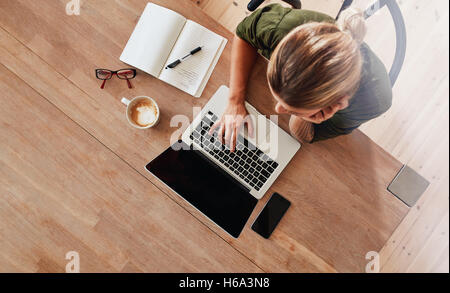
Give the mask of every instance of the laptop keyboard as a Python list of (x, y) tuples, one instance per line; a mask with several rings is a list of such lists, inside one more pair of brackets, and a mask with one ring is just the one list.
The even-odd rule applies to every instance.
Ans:
[(240, 178), (250, 187), (259, 191), (278, 166), (277, 162), (273, 160), (246, 139), (239, 134), (237, 139), (235, 152), (231, 152), (228, 146), (221, 143), (217, 138), (217, 131), (212, 136), (208, 133), (210, 129), (219, 118), (214, 114), (210, 110), (203, 118), (201, 122), (192, 133), (190, 137), (192, 141), (219, 161), (222, 166), (230, 171)]

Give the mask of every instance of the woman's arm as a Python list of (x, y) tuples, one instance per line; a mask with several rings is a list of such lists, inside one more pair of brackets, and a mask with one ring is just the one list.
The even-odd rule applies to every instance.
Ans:
[(257, 55), (257, 50), (244, 40), (235, 35), (233, 40), (231, 61), (230, 78), (230, 97), (234, 102), (242, 104), (245, 101), (247, 85), (250, 74), (255, 62)]
[(237, 135), (246, 122), (251, 136), (253, 135), (253, 127), (251, 119), (247, 119), (248, 112), (245, 107), (245, 104), (247, 85), (249, 77), (258, 53), (250, 44), (235, 35), (232, 48), (230, 80), (230, 89), (228, 105), (224, 113), (219, 121), (211, 127), (210, 134), (212, 134), (218, 128), (218, 139), (222, 142), (225, 137), (225, 143), (230, 146), (231, 151), (235, 150)]
[(328, 120), (332, 118), (337, 111), (347, 108), (349, 105), (350, 96), (344, 96), (340, 101), (333, 105), (323, 109), (315, 114), (309, 117), (302, 117), (302, 118), (292, 115), (289, 123), (290, 129), (291, 134), (295, 137), (302, 142), (310, 143), (314, 138), (315, 132), (314, 123), (319, 125)]
[(292, 115), (289, 122), (289, 126), (292, 137), (293, 136), (298, 140), (303, 143), (309, 143), (313, 140), (314, 136), (314, 128), (313, 123), (306, 121), (303, 119), (299, 117)]

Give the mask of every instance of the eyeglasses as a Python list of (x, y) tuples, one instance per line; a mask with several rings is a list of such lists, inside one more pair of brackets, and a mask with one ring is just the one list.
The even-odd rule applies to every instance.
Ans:
[(131, 89), (132, 87), (130, 80), (131, 79), (135, 78), (136, 74), (136, 70), (135, 69), (127, 68), (128, 69), (123, 69), (116, 71), (114, 71), (106, 69), (96, 69), (95, 71), (97, 79), (103, 80), (103, 82), (100, 89), (104, 89), (107, 80), (111, 79), (113, 75), (115, 75), (120, 79), (127, 80), (128, 87)]

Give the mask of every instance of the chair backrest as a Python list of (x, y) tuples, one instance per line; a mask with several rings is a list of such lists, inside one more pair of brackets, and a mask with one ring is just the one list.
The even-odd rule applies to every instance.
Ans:
[[(395, 25), (396, 35), (396, 50), (394, 60), (391, 68), (389, 74), (391, 85), (394, 86), (404, 62), (406, 51), (406, 29), (403, 16), (396, 0), (377, 0), (376, 2), (368, 7), (364, 13), (366, 19), (385, 6), (388, 8)], [(253, 11), (259, 7), (265, 0), (251, 0), (248, 5), (249, 11)], [(285, 2), (289, 3), (295, 8), (301, 9), (301, 4), (300, 0), (282, 0)], [(352, 0), (345, 0), (339, 13), (343, 10), (347, 8), (352, 4)]]
[[(249, 11), (253, 11), (257, 9), (265, 0), (251, 0), (248, 5), (247, 7)], [(302, 5), (300, 0), (281, 0), (289, 4), (295, 8), (297, 9), (301, 9)]]
[(394, 60), (389, 73), (391, 84), (393, 87), (397, 79), (403, 65), (406, 53), (407, 39), (406, 29), (404, 19), (400, 9), (396, 1), (394, 0), (379, 0), (367, 8), (364, 14), (366, 19), (385, 6), (388, 8), (394, 23), (396, 34), (396, 48)]

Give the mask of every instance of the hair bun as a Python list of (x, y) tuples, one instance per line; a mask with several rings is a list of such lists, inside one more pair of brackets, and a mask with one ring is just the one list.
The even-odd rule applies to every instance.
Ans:
[(349, 8), (343, 11), (342, 11), (337, 21), (337, 24), (341, 31), (349, 33), (352, 37), (358, 44), (362, 43), (366, 34), (367, 30), (366, 24), (363, 12), (357, 9), (353, 8)]

